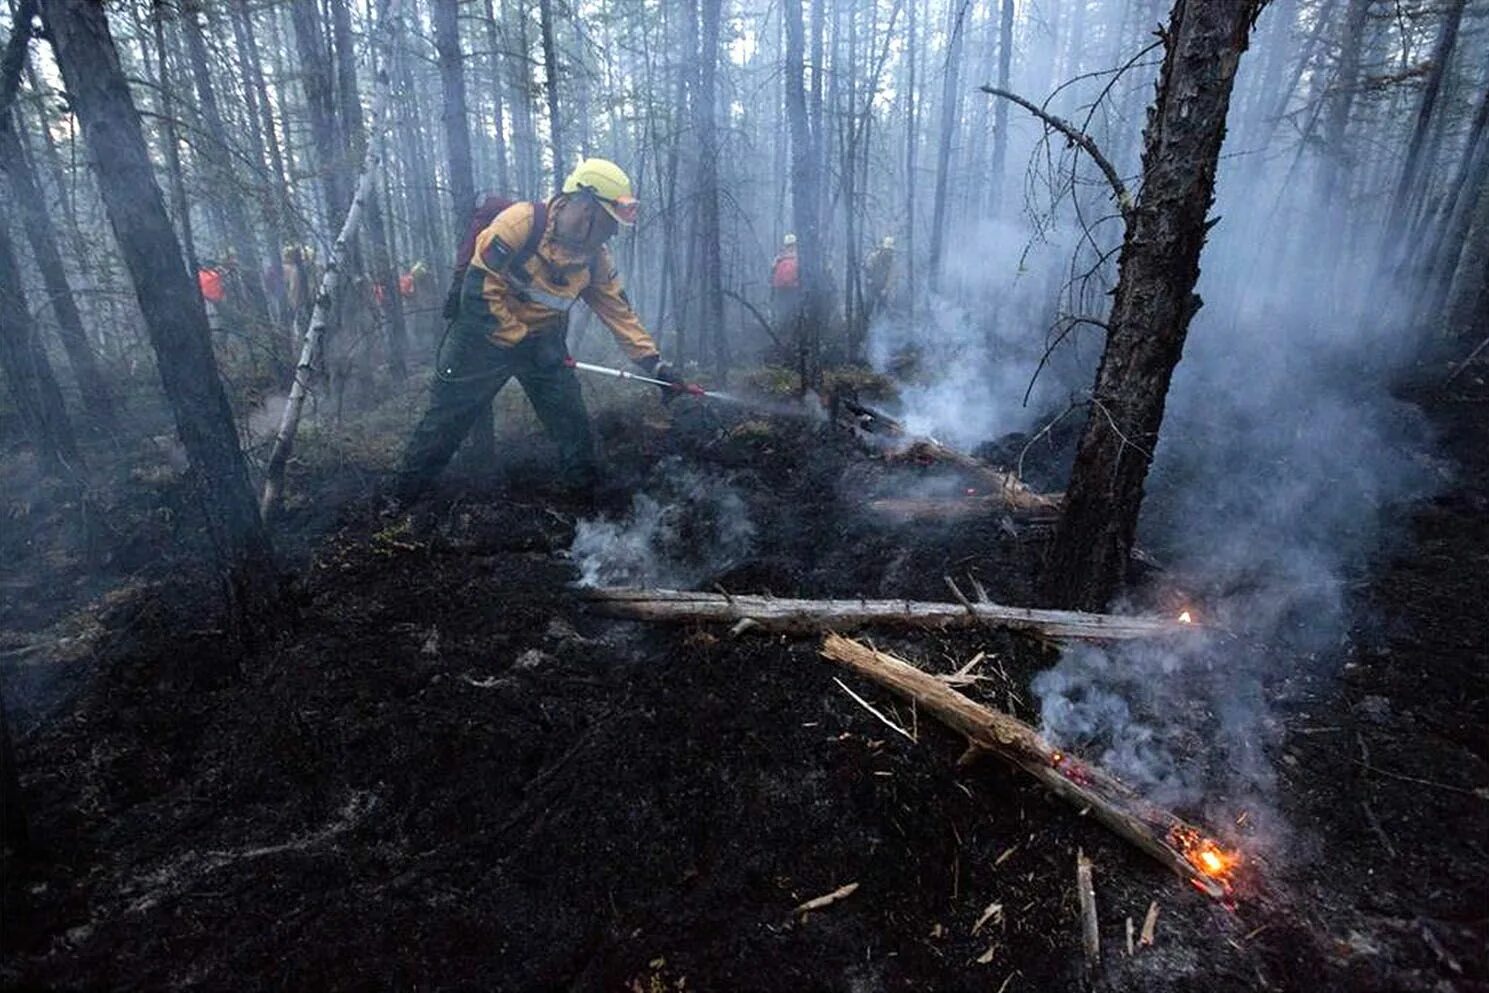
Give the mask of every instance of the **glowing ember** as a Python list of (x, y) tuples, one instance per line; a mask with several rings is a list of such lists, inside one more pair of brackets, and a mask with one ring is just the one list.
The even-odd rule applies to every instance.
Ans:
[(1051, 760), (1052, 764), (1058, 766), (1064, 761), (1064, 755), (1057, 751), (1051, 754)]
[(1179, 622), (1186, 624), (1192, 623), (1192, 617), (1190, 611), (1186, 609), (1180, 613), (1178, 618)]
[(1205, 850), (1199, 853), (1199, 858), (1202, 868), (1212, 875), (1220, 873), (1224, 868), (1224, 861), (1219, 854), (1211, 850)]

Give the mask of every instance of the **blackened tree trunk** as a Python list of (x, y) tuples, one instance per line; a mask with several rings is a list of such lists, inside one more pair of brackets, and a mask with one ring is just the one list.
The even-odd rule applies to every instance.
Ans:
[(101, 427), (110, 427), (114, 414), (113, 394), (101, 372), (66, 275), (51, 218), (45, 206), (45, 199), (30, 162), (24, 152), (7, 116), (0, 120), (0, 166), (10, 181), (12, 196), (40, 272), (58, 328), (58, 334), (79, 387), (84, 406), (93, 422)]
[(7, 852), (24, 855), (30, 848), (29, 828), (20, 787), (18, 766), (2, 687), (0, 687), (0, 853)]
[(716, 80), (719, 50), (720, 16), (721, 0), (701, 0), (701, 57), (699, 61), (699, 89), (693, 104), (695, 125), (699, 138), (699, 231), (701, 236), (702, 300), (703, 332), (711, 336), (717, 370), (722, 374), (728, 369), (729, 352), (723, 324), (723, 297), (718, 170), (718, 144), (716, 114)]
[(1337, 212), (1341, 186), (1349, 175), (1346, 135), (1358, 85), (1364, 29), (1372, 0), (1350, 0), (1342, 27), (1338, 67), (1331, 85), (1324, 135), (1325, 153), (1320, 173), (1320, 208), (1326, 216)]
[[(493, 135), (495, 147), (497, 189), (509, 195), (511, 190), (508, 161), (505, 115), (503, 107), (505, 98), (505, 74), (503, 70), (504, 60), (501, 54), (497, 17), (491, 0), (484, 0), (484, 26), (491, 69), (489, 81), (494, 119), (493, 124)], [(457, 229), (457, 234), (463, 233), (463, 229)]]
[(80, 466), (79, 455), (62, 396), (46, 353), (41, 344), (21, 282), (19, 264), (4, 215), (0, 215), (0, 363), (22, 423), (31, 438), (44, 471), (51, 475), (64, 477)]
[(1146, 477), (1158, 438), (1172, 372), (1179, 362), (1190, 321), (1202, 303), (1194, 292), (1234, 77), (1252, 25), (1265, 0), (1176, 0), (1166, 34), (1166, 53), (1146, 129), (1141, 192), (1127, 221), (1106, 345), (1045, 578), (1045, 589), (1053, 603), (1078, 609), (1101, 610), (1122, 585), (1134, 540)]
[(1451, 0), (1445, 10), (1433, 51), (1432, 60), (1418, 106), (1416, 118), (1391, 208), (1391, 213), (1387, 228), (1388, 237), (1404, 231), (1410, 211), (1419, 198), (1423, 167), (1423, 149), (1436, 109), (1442, 83), (1455, 48), (1466, 0)]
[(229, 605), (240, 612), (266, 602), (275, 580), (272, 550), (256, 508), (231, 411), (212, 354), (205, 308), (193, 279), (189, 276), (152, 170), (137, 111), (134, 107), (102, 6), (89, 0), (43, 0), (41, 7), (73, 110), (81, 123), (97, 182), (123, 261), (130, 274), (154, 351), (164, 390), (189, 461), (205, 517), (224, 571)]

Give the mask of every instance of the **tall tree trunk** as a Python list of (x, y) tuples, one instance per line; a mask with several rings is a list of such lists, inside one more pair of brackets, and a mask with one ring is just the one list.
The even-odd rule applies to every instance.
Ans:
[(209, 70), (197, 3), (193, 0), (181, 13), (198, 101), (211, 148), (205, 158), (211, 167), (212, 183), (228, 227), (228, 235), (237, 257), (238, 281), (245, 295), (248, 314), (261, 325), (269, 325), (269, 311), (262, 283), (263, 270), (256, 239), (245, 208), (245, 199), (232, 167), (232, 153), (227, 138), (227, 128), (222, 116)]
[(74, 113), (82, 124), (89, 154), (120, 253), (129, 272), (156, 356), (158, 369), (194, 479), (214, 545), (225, 568), (229, 603), (240, 610), (263, 603), (271, 595), (274, 579), (271, 547), (254, 503), (232, 413), (213, 358), (204, 306), (193, 279), (188, 275), (155, 178), (143, 135), (102, 6), (87, 0), (42, 0), (41, 7)]
[(260, 505), (263, 515), (269, 517), (276, 511), (282, 499), (286, 470), (293, 447), (315, 361), (328, 325), (330, 312), (335, 305), (348, 254), (368, 201), (373, 197), (383, 159), (382, 151), (390, 97), (390, 51), (402, 0), (390, 0), (380, 22), (385, 39), (382, 66), (374, 66), (374, 94), (361, 170), (345, 215), (329, 255), (303, 342), (292, 386), (286, 402), (267, 467)]
[(79, 387), (84, 406), (92, 420), (100, 427), (109, 428), (114, 416), (113, 394), (101, 372), (66, 275), (54, 228), (37, 178), (6, 115), (0, 119), (0, 167), (10, 180), (13, 202), (17, 208), (48, 296), (48, 302), (57, 322), (58, 334)]
[(539, 0), (541, 37), (545, 78), (545, 92), (549, 117), (554, 179), (554, 186), (560, 183), (573, 164), (567, 159), (568, 147), (562, 118), (560, 114), (559, 82), (560, 74), (555, 38), (551, 0)]
[[(1008, 139), (1008, 123), (1009, 113), (1007, 102), (999, 100), (994, 111), (993, 140), (988, 213), (994, 217), (1000, 216), (1002, 207), (1002, 197), (1005, 180)], [(1014, 0), (1001, 0), (998, 54), (998, 88), (1007, 90), (1010, 85), (1013, 32), (1013, 10)]]
[(1190, 321), (1202, 302), (1194, 293), (1234, 76), (1263, 0), (1177, 0), (1170, 15), (1164, 61), (1144, 137), (1142, 189), (1127, 221), (1107, 341), (1045, 577), (1049, 599), (1062, 606), (1094, 610), (1102, 609), (1121, 586), (1135, 536), (1145, 480), (1157, 441), (1171, 376), (1180, 358)]
[(1475, 341), (1489, 335), (1489, 178), (1480, 182), (1472, 223), (1459, 255), (1455, 271), (1449, 283), (1439, 329), (1444, 338)]
[(1332, 83), (1324, 135), (1325, 151), (1320, 173), (1320, 192), (1319, 205), (1325, 216), (1337, 212), (1341, 185), (1348, 179), (1350, 157), (1346, 149), (1346, 135), (1357, 88), (1364, 29), (1372, 0), (1349, 0), (1342, 30), (1338, 67)]
[[(373, 278), (382, 288), (382, 302), (387, 323), (389, 371), (395, 379), (400, 381), (407, 377), (407, 336), (396, 260), (389, 257), (381, 205), (375, 185), (366, 202), (368, 238), (371, 247)], [(365, 157), (365, 144), (369, 139), (366, 133), (358, 94), (350, 20), (345, 0), (333, 0), (332, 9), (342, 115), (352, 154)]]
[(163, 143), (165, 147), (168, 177), (170, 182), (172, 206), (189, 270), (194, 276), (199, 262), (190, 214), (190, 205), (186, 193), (176, 125), (176, 111), (174, 105), (174, 86), (169, 73), (168, 50), (164, 35), (165, 5), (163, 0), (156, 0), (152, 18), (159, 76), (159, 96), (164, 130)]
[(948, 9), (948, 48), (944, 67), (938, 161), (935, 184), (929, 265), (929, 279), (933, 288), (939, 281), (945, 234), (948, 185), (957, 129), (960, 88), (959, 82), (965, 6), (953, 0)]
[(719, 55), (721, 0), (699, 0), (701, 19), (701, 57), (699, 61), (699, 90), (693, 102), (694, 119), (700, 145), (699, 168), (699, 229), (702, 240), (702, 326), (711, 339), (717, 371), (722, 375), (726, 373), (729, 363), (729, 350), (723, 322), (723, 294), (718, 169), (718, 144), (716, 114), (716, 83)]
[(798, 274), (801, 298), (801, 311), (798, 318), (803, 370), (802, 390), (813, 387), (819, 374), (822, 309), (820, 300), (822, 256), (818, 221), (820, 201), (815, 138), (810, 129), (803, 76), (804, 40), (801, 0), (784, 0), (787, 35), (786, 80), (788, 114), (792, 139), (792, 205), (797, 238)]
[(292, 0), (291, 10), (302, 86), (304, 92), (317, 168), (321, 178), (326, 222), (328, 227), (344, 214), (349, 197), (344, 179), (343, 143), (338, 133), (331, 63), (320, 21), (320, 13), (316, 0)]
[(494, 116), (494, 133), (497, 188), (509, 196), (512, 189), (509, 173), (507, 145), (503, 107), (506, 93), (504, 66), (504, 60), (500, 51), (498, 27), (492, 0), (484, 0), (484, 27), (489, 51), (491, 96)]
[(1449, 0), (1434, 47), (1431, 64), (1419, 102), (1415, 121), (1391, 207), (1391, 213), (1387, 228), (1388, 239), (1403, 231), (1408, 217), (1419, 196), (1424, 160), (1422, 152), (1434, 115), (1444, 76), (1451, 61), (1467, 0)]
[(43, 470), (53, 476), (65, 477), (73, 474), (82, 464), (60, 390), (31, 314), (21, 281), (19, 260), (11, 240), (6, 217), (0, 213), (0, 363), (22, 423), (31, 438)]
[(906, 122), (904, 198), (905, 202), (905, 239), (906, 295), (910, 305), (912, 325), (917, 294), (915, 237), (916, 233), (916, 206), (918, 158), (917, 97), (917, 65), (919, 54), (917, 45), (918, 3), (910, 0), (908, 14), (908, 36), (906, 54), (908, 80), (906, 90)]

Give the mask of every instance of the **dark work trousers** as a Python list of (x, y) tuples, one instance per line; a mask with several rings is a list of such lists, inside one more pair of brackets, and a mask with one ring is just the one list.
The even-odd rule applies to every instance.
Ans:
[(438, 356), (429, 405), (409, 441), (399, 470), (398, 495), (407, 498), (418, 495), (445, 466), (479, 416), (484, 416), (492, 399), (511, 377), (517, 377), (542, 424), (558, 446), (563, 473), (570, 482), (581, 485), (593, 482), (596, 470), (589, 422), (576, 373), (566, 365), (565, 323), (535, 330), (515, 346), (499, 346), (488, 339), (488, 322), (457, 317)]

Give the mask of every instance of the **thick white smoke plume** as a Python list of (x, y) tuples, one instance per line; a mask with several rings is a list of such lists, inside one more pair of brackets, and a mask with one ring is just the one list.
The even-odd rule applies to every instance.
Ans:
[(689, 588), (741, 561), (751, 551), (755, 530), (745, 503), (725, 477), (688, 466), (675, 458), (659, 462), (647, 487), (634, 495), (628, 513), (621, 519), (600, 518), (580, 520), (569, 552), (579, 571), (579, 585), (595, 587), (644, 586), (652, 587)]

